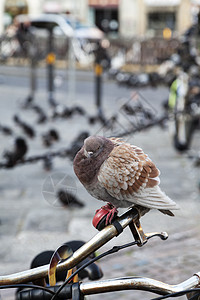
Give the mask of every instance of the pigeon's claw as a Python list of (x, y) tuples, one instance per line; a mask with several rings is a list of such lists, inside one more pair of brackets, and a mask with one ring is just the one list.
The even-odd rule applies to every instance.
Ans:
[(106, 221), (105, 223), (106, 227), (107, 225), (112, 223), (113, 218), (117, 215), (118, 211), (117, 208), (110, 203), (107, 203), (106, 205), (101, 208), (109, 212), (107, 213), (106, 217)]
[(115, 207), (110, 203), (109, 203), (106, 205), (101, 207), (100, 209), (96, 210), (95, 215), (92, 222), (94, 227), (98, 229), (99, 230), (103, 229), (103, 228), (109, 224), (111, 224), (113, 220), (117, 215), (118, 211), (116, 207)]
[(118, 212), (117, 208), (114, 207), (107, 215), (106, 220), (106, 224), (105, 222), (106, 225), (111, 224), (113, 219), (115, 215), (115, 213), (119, 213)]

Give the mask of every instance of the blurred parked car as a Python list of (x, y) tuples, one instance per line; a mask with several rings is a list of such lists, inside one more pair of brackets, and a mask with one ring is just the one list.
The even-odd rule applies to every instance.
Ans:
[(93, 63), (95, 58), (93, 53), (95, 48), (96, 42), (103, 39), (104, 33), (94, 25), (90, 25), (84, 24), (80, 22), (72, 16), (68, 15), (50, 14), (42, 14), (37, 16), (27, 15), (20, 15), (16, 17), (15, 21), (18, 25), (18, 27), (23, 27), (31, 33), (40, 42), (36, 43), (44, 50), (40, 50), (40, 53), (45, 53), (45, 49), (46, 45), (45, 41), (49, 36), (48, 32), (50, 29), (53, 34), (54, 40), (54, 49), (56, 53), (57, 57), (64, 57), (68, 51), (68, 47), (69, 45), (67, 41), (68, 39), (73, 37), (72, 41), (72, 45), (75, 57), (80, 63), (84, 64)]
[(48, 14), (42, 14), (37, 16), (29, 15), (20, 15), (16, 17), (17, 22), (20, 23), (30, 22), (30, 26), (42, 29), (47, 29), (52, 28), (55, 35), (64, 35), (67, 37), (71, 37), (73, 36), (79, 39), (95, 40), (99, 40), (103, 38), (104, 34), (99, 28), (94, 25), (92, 25), (84, 24), (79, 21), (73, 17), (68, 15)]

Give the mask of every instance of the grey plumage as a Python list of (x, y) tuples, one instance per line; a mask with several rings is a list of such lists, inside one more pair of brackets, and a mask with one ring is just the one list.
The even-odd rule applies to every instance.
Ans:
[(160, 183), (159, 176), (160, 172), (155, 165), (150, 159), (147, 154), (145, 154), (141, 148), (126, 143), (119, 139), (113, 138), (108, 139), (103, 137), (98, 137), (94, 136), (86, 139), (83, 146), (74, 159), (74, 169), (75, 173), (88, 192), (94, 197), (100, 200), (106, 201), (112, 204), (116, 207), (128, 207), (136, 205), (150, 209), (152, 208), (160, 210), (163, 213), (173, 216), (172, 210), (179, 209), (178, 205), (172, 200), (160, 189), (159, 184)]

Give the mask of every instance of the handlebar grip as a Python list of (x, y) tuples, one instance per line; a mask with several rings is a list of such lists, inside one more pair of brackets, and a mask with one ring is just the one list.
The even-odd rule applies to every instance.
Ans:
[[(16, 300), (37, 300), (41, 299), (45, 300), (49, 300), (53, 297), (52, 293), (48, 293), (47, 291), (33, 288), (34, 289), (24, 290), (23, 290), (17, 293), (16, 298)], [(62, 289), (56, 299), (71, 299), (72, 297), (72, 284), (68, 284)], [(55, 286), (53, 287), (49, 287), (48, 289), (56, 293), (59, 288), (59, 286)]]

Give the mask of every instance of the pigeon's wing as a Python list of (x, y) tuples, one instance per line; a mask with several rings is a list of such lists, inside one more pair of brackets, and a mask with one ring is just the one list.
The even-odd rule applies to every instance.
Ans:
[(121, 192), (122, 194), (126, 193), (131, 195), (146, 187), (152, 187), (159, 184), (159, 179), (158, 177), (160, 173), (154, 164), (144, 152), (140, 148), (131, 145), (127, 143), (121, 143), (115, 146), (108, 158), (102, 165), (99, 172), (98, 176), (98, 180), (103, 183), (108, 191), (116, 196)]
[(102, 165), (99, 172), (98, 177), (99, 182), (101, 183), (110, 195), (116, 199), (121, 201), (125, 200), (131, 203), (151, 208), (165, 209), (172, 208), (175, 203), (162, 192), (158, 186), (160, 182), (158, 177), (160, 173), (155, 165), (143, 151), (143, 150), (135, 146), (116, 140), (115, 142), (115, 146), (109, 156)]

